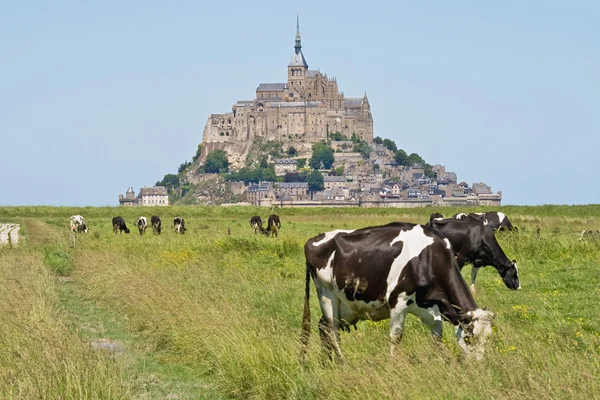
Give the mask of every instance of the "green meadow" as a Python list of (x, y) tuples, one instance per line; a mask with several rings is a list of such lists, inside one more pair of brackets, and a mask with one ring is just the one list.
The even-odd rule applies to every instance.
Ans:
[[(0, 207), (0, 221), (21, 223), (20, 245), (0, 247), (0, 399), (386, 399), (411, 398), (449, 399), (532, 398), (597, 398), (600, 394), (600, 240), (579, 241), (581, 229), (600, 229), (600, 206), (501, 207), (520, 233), (498, 234), (498, 240), (509, 258), (517, 259), (523, 289), (515, 292), (506, 288), (492, 266), (479, 271), (475, 298), (479, 306), (491, 309), (496, 316), (483, 361), (464, 361), (455, 340), (453, 327), (445, 322), (442, 346), (435, 344), (427, 327), (411, 314), (407, 318), (403, 341), (394, 357), (389, 357), (389, 321), (359, 323), (356, 330), (341, 333), (342, 346), (348, 361), (344, 364), (322, 362), (317, 324), (321, 311), (311, 282), (312, 333), (309, 343), (309, 362), (299, 363), (299, 339), (303, 305), (305, 268), (303, 245), (308, 238), (333, 229), (350, 229), (399, 221), (425, 223), (433, 210), (448, 214), (486, 210), (479, 209), (277, 209), (282, 225), (278, 239), (254, 234), (249, 225), (250, 216), (259, 215), (266, 221), (269, 209), (242, 207), (191, 207), (133, 208)], [(144, 236), (139, 235), (134, 221), (140, 214), (149, 218), (155, 214), (163, 218), (163, 235), (154, 236), (150, 227)], [(68, 229), (68, 216), (81, 213), (91, 231), (73, 239)], [(112, 234), (111, 217), (123, 215), (132, 234)], [(173, 233), (172, 217), (184, 216), (188, 230), (184, 236)], [(468, 279), (471, 266), (464, 267), (463, 276)]]

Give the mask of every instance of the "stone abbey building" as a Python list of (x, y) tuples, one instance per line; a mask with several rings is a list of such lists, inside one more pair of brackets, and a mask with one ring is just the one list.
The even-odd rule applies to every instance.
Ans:
[[(303, 54), (299, 29), (299, 21), (297, 18), (297, 27), (295, 40), (294, 53), (287, 68), (287, 83), (261, 83), (256, 90), (256, 99), (239, 101), (232, 106), (232, 111), (224, 114), (212, 114), (206, 123), (203, 134), (203, 143), (247, 143), (259, 138), (284, 142), (310, 143), (326, 140), (328, 133), (338, 132), (349, 138), (354, 134), (371, 143), (373, 139), (373, 119), (366, 93), (360, 97), (345, 97), (343, 92), (339, 91), (336, 79), (331, 78), (317, 70), (310, 70)], [(232, 146), (223, 146), (227, 150), (232, 150)]]

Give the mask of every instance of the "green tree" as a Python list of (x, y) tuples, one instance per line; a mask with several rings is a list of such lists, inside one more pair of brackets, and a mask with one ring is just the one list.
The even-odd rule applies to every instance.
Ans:
[(421, 163), (421, 164), (425, 163), (425, 162), (421, 156), (416, 153), (411, 153), (408, 157), (409, 166), (410, 165), (412, 165), (416, 163)]
[(331, 140), (336, 141), (343, 141), (347, 140), (346, 136), (339, 132), (334, 132), (329, 135), (329, 136)]
[(308, 189), (311, 191), (320, 191), (324, 189), (324, 179), (322, 174), (316, 170), (313, 170), (307, 177)]
[(323, 143), (315, 143), (312, 147), (312, 157), (310, 161), (310, 165), (312, 169), (320, 169), (322, 163), (324, 169), (330, 169), (334, 161), (334, 154), (332, 149)]
[(292, 146), (290, 146), (287, 152), (288, 156), (293, 157), (298, 155), (298, 153), (296, 149)]
[(304, 168), (306, 165), (307, 159), (305, 158), (299, 158), (298, 160), (297, 158), (298, 166), (296, 167), (300, 168)]
[(353, 151), (355, 152), (359, 152), (362, 156), (364, 159), (368, 159), (370, 155), (370, 154), (373, 150), (371, 146), (365, 141), (363, 140), (358, 143), (354, 145)]
[(381, 137), (378, 136), (373, 139), (373, 143), (381, 145), (385, 142), (384, 141)]
[(222, 150), (215, 150), (207, 155), (206, 160), (204, 167), (206, 173), (223, 173), (228, 171), (229, 167), (228, 157), (226, 152)]
[(162, 186), (166, 187), (168, 191), (170, 191), (175, 188), (179, 186), (180, 181), (178, 175), (174, 174), (166, 174), (161, 181), (157, 181), (155, 186)]
[(193, 162), (195, 163), (197, 161), (201, 154), (202, 150), (202, 144), (199, 144), (197, 148), (196, 154), (193, 156), (192, 161)]
[(383, 141), (383, 145), (388, 149), (394, 152), (398, 149), (397, 148), (396, 144), (393, 140), (389, 139), (384, 139)]
[(178, 174), (180, 174), (186, 170), (192, 163), (186, 160), (184, 163), (180, 164), (180, 165), (178, 169)]
[(395, 152), (395, 161), (400, 165), (405, 166), (409, 165), (408, 156), (406, 152), (404, 150), (400, 149)]
[(275, 173), (274, 168), (263, 168), (261, 172), (262, 177), (261, 175), (263, 181), (275, 181), (277, 178)]

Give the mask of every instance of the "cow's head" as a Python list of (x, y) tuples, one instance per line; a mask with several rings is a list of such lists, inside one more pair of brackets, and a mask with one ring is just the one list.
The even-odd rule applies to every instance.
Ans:
[(124, 229), (126, 234), (129, 234), (130, 233), (130, 229), (126, 227)]
[(456, 333), (459, 345), (463, 350), (468, 358), (472, 357), (477, 360), (481, 360), (484, 354), (485, 348), (485, 344), (492, 332), (492, 322), (494, 315), (490, 310), (478, 309), (466, 313), (461, 319), (457, 328)]
[(521, 289), (520, 279), (519, 277), (517, 264), (516, 260), (512, 260), (510, 265), (499, 271), (502, 278), (506, 286), (510, 289), (514, 290)]
[(430, 215), (430, 222), (434, 221), (435, 220), (440, 220), (444, 219), (444, 218), (443, 214), (435, 212)]
[(82, 224), (77, 227), (77, 231), (81, 233), (81, 232), (86, 233), (88, 233), (88, 229), (85, 223)]

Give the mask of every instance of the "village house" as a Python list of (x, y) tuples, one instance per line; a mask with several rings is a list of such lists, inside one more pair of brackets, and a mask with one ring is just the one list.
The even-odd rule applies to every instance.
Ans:
[(264, 181), (257, 184), (252, 184), (248, 187), (247, 194), (247, 201), (251, 204), (257, 206), (261, 206), (261, 200), (268, 199), (275, 200), (275, 195), (273, 187), (273, 182)]
[(327, 176), (327, 175), (323, 177), (324, 179), (324, 185), (325, 189), (330, 189), (347, 186), (347, 181), (345, 177), (343, 176)]
[(168, 193), (165, 187), (159, 186), (152, 187), (145, 187), (141, 188), (137, 198), (132, 187), (129, 187), (124, 197), (121, 193), (119, 196), (119, 202), (121, 206), (168, 206), (169, 202)]
[(280, 182), (275, 184), (275, 191), (276, 199), (281, 200), (281, 199), (288, 200), (304, 200), (308, 198), (308, 182)]
[(298, 164), (297, 160), (293, 159), (276, 159), (274, 163), (275, 175), (278, 176), (283, 176), (289, 172), (296, 172), (298, 168)]

